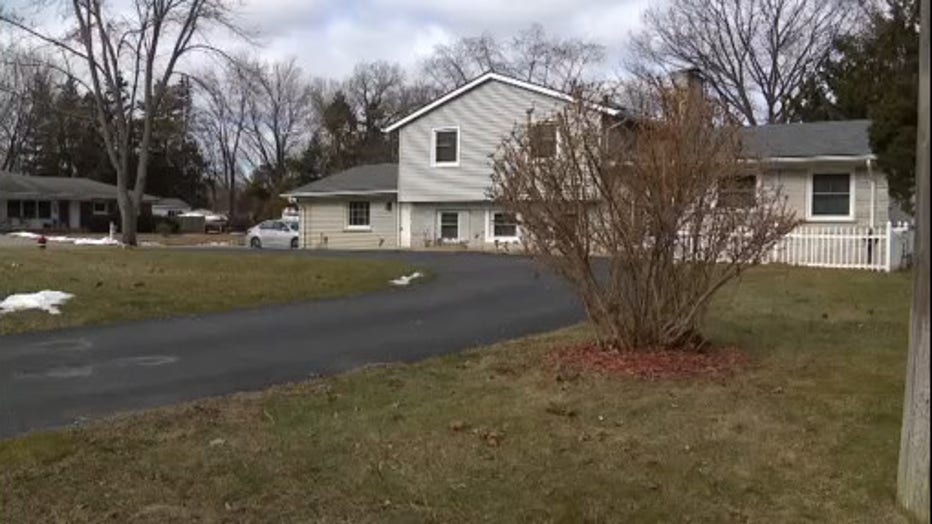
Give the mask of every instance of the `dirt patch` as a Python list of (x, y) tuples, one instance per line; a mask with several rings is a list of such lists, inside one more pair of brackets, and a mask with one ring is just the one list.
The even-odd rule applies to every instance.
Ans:
[(621, 352), (604, 350), (595, 345), (589, 344), (558, 349), (547, 356), (547, 364), (558, 372), (558, 379), (567, 379), (578, 373), (593, 373), (616, 376), (628, 376), (646, 379), (684, 378), (701, 376), (722, 377), (731, 376), (749, 362), (747, 356), (737, 348), (711, 348), (701, 351), (665, 350), (648, 350)]

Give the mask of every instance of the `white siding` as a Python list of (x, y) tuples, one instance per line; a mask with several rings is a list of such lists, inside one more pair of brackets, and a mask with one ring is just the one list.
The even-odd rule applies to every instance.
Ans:
[[(380, 249), (395, 248), (397, 244), (397, 222), (396, 218), (397, 204), (394, 200), (383, 197), (375, 198), (324, 198), (299, 200), (301, 234), (300, 239), (300, 247), (305, 248), (359, 249)], [(347, 229), (347, 206), (350, 200), (355, 201), (370, 201), (370, 219), (371, 229), (363, 231)]]
[[(472, 202), (486, 200), (490, 185), (491, 167), (490, 157), (504, 138), (513, 130), (514, 126), (526, 120), (528, 110), (534, 109), (534, 119), (542, 119), (563, 107), (564, 101), (504, 83), (492, 80), (439, 107), (401, 128), (399, 132), (399, 168), (398, 193), (400, 202)], [(458, 127), (460, 131), (459, 165), (455, 167), (431, 167), (432, 130), (444, 127)]]
[[(812, 173), (850, 173), (855, 177), (854, 192), (854, 220), (843, 223), (849, 225), (870, 226), (871, 210), (871, 177), (863, 164), (854, 165), (822, 164), (814, 164), (808, 165), (776, 168), (771, 174), (765, 176), (762, 186), (771, 187), (782, 184), (782, 191), (787, 200), (788, 208), (795, 212), (797, 218), (811, 224), (832, 224), (817, 218), (807, 219), (807, 209), (810, 196), (809, 180)], [(874, 226), (883, 226), (888, 219), (889, 196), (886, 177), (875, 169), (873, 176), (876, 185), (874, 189)]]

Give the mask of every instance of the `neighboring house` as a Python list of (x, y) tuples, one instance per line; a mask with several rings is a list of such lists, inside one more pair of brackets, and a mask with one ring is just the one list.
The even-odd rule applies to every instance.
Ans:
[[(521, 231), (514, 217), (498, 208), (486, 197), (491, 181), (491, 155), (516, 125), (532, 118), (545, 131), (547, 118), (572, 100), (568, 94), (494, 73), (487, 73), (413, 112), (386, 128), (385, 132), (399, 131), (399, 163), (359, 166), (312, 183), (284, 194), (298, 205), (301, 218), (301, 246), (361, 249), (423, 247), (455, 243), (478, 248), (519, 241)], [(869, 120), (761, 126), (746, 129), (750, 154), (764, 162), (762, 178), (745, 177), (731, 196), (752, 203), (757, 188), (781, 186), (790, 208), (809, 225), (882, 226), (888, 219), (889, 200), (886, 177), (876, 169), (868, 140)], [(617, 121), (625, 116), (618, 108), (599, 107), (607, 119)], [(542, 140), (555, 145), (555, 135)]]
[[(99, 232), (108, 231), (110, 222), (119, 223), (119, 212), (116, 199), (117, 191), (116, 186), (84, 178), (30, 176), (0, 171), (0, 230), (26, 229), (31, 230), (51, 229), (56, 230), (79, 230)], [(149, 214), (156, 197), (144, 195), (142, 215)]]
[(159, 217), (174, 217), (192, 210), (190, 205), (181, 199), (177, 198), (163, 198), (152, 204), (152, 215)]

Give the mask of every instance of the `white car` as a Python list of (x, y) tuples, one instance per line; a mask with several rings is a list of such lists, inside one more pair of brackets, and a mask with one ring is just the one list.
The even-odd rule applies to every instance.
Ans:
[(258, 224), (246, 231), (246, 241), (248, 246), (258, 249), (265, 248), (280, 248), (285, 249), (290, 248), (295, 250), (298, 246), (298, 223), (280, 220), (268, 220)]

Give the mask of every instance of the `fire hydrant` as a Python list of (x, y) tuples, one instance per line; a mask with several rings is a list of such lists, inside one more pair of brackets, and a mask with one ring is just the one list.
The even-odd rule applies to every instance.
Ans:
[(47, 243), (47, 239), (44, 235), (40, 235), (37, 240), (38, 245), (41, 250), (42, 250), (46, 249)]

